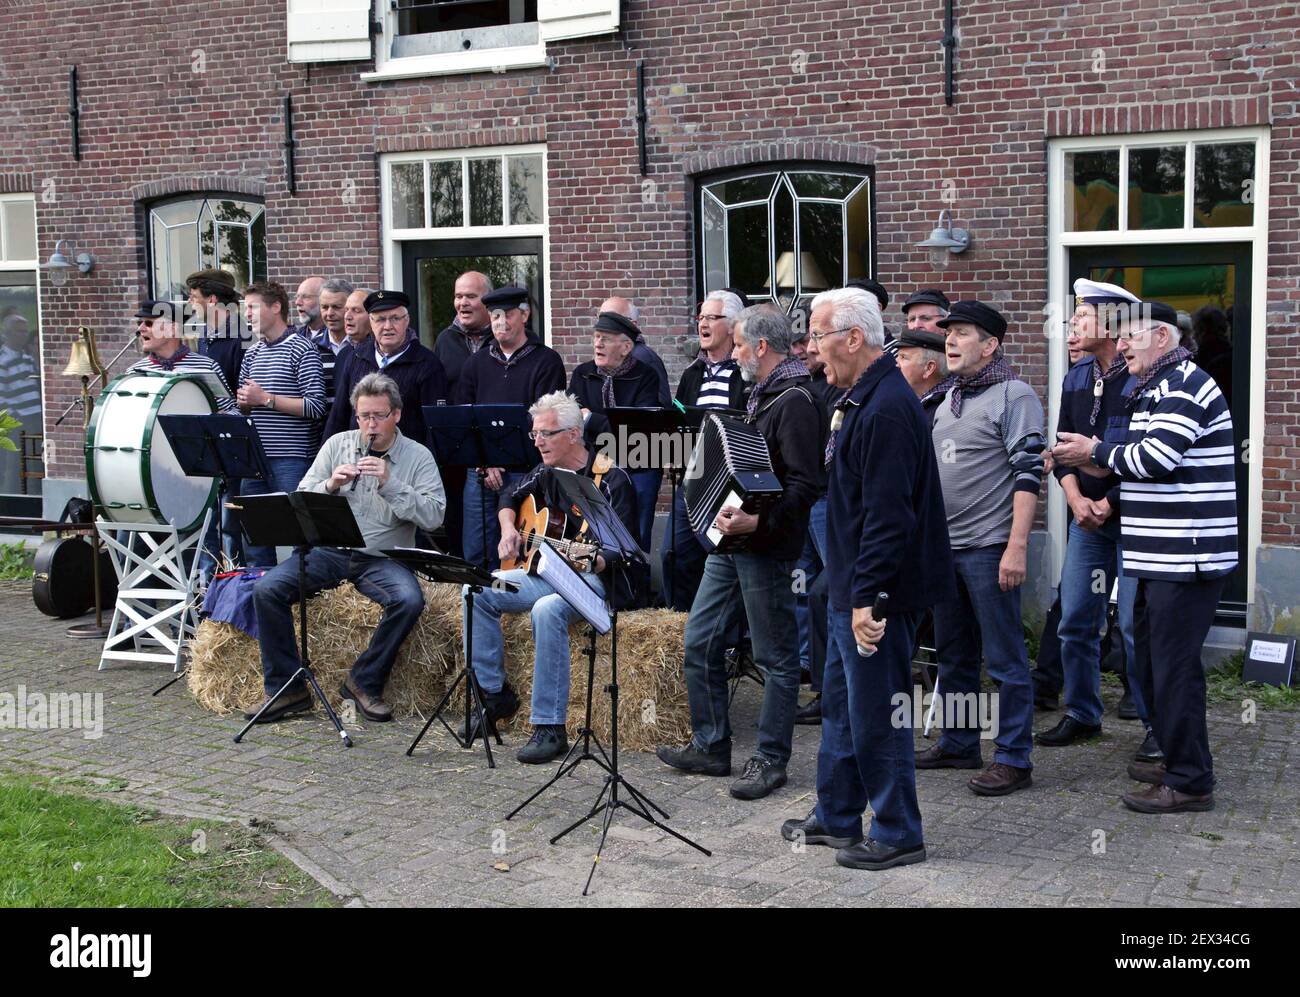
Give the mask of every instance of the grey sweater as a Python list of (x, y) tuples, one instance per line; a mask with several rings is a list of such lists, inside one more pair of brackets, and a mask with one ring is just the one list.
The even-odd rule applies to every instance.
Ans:
[[(414, 546), (416, 527), (430, 532), (442, 523), (446, 502), (444, 488), (434, 458), (426, 447), (401, 435), (399, 430), (393, 445), (387, 452), (389, 479), (381, 488), (374, 478), (364, 477), (358, 480), (355, 490), (347, 484), (337, 492), (346, 497), (366, 543), (365, 552), (376, 553), (386, 548)], [(327, 492), (326, 484), (337, 466), (356, 462), (361, 434), (358, 429), (335, 434), (325, 443), (299, 486), (303, 490)]]

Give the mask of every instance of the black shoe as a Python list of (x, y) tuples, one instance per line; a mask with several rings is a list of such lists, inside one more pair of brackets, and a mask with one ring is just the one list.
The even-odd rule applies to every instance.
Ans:
[(905, 848), (897, 848), (885, 845), (870, 838), (862, 842), (839, 850), (835, 856), (837, 864), (851, 868), (878, 871), (902, 865), (919, 863), (925, 861), (927, 856), (924, 844)]
[(1118, 704), (1117, 715), (1119, 719), (1128, 720), (1140, 719), (1131, 694), (1127, 689)]
[(915, 758), (915, 768), (920, 769), (936, 769), (940, 768), (973, 769), (982, 768), (982, 759), (980, 755), (970, 756), (963, 756), (945, 751), (940, 745), (936, 744), (925, 751), (917, 754)]
[(1055, 711), (1059, 709), (1059, 699), (1058, 695), (1044, 692), (1042, 693), (1036, 692), (1034, 696), (1034, 706), (1035, 710), (1044, 711)]
[(822, 724), (821, 697), (818, 693), (811, 701), (796, 710), (794, 723), (798, 725), (818, 725)]
[[(518, 696), (509, 684), (505, 683), (499, 691), (495, 692), (482, 691), (484, 709), (493, 729), (497, 722), (507, 720), (518, 711), (520, 704)], [(478, 724), (476, 715), (471, 714), (468, 728), (462, 727), (460, 731), (461, 740), (467, 741), (484, 736)]]
[(787, 778), (786, 768), (756, 755), (747, 761), (740, 778), (730, 785), (730, 794), (735, 798), (743, 800), (753, 800), (763, 798), (786, 784)]
[(1102, 729), (1100, 725), (1087, 725), (1066, 714), (1057, 725), (1049, 730), (1041, 732), (1034, 737), (1035, 743), (1045, 746), (1066, 746), (1078, 741), (1092, 738), (1098, 736)]
[(730, 746), (714, 752), (703, 752), (696, 748), (692, 742), (680, 748), (662, 746), (656, 749), (656, 755), (661, 761), (670, 766), (690, 773), (714, 776), (727, 776), (731, 775)]
[(533, 735), (524, 747), (520, 749), (516, 756), (518, 761), (525, 764), (542, 764), (561, 756), (568, 750), (568, 745), (566, 729), (563, 725), (540, 725), (535, 728)]
[(836, 849), (844, 848), (860, 843), (863, 839), (861, 835), (854, 837), (839, 837), (830, 835), (818, 822), (816, 816), (816, 807), (803, 819), (791, 819), (784, 822), (781, 827), (781, 834), (784, 839), (792, 842), (801, 840), (806, 844), (823, 845)]
[(1152, 763), (1163, 762), (1166, 757), (1160, 748), (1153, 732), (1148, 732), (1146, 737), (1136, 752), (1134, 757), (1135, 761)]
[(256, 707), (244, 714), (245, 720), (256, 720), (260, 724), (268, 724), (298, 713), (310, 711), (312, 707), (312, 693), (305, 687), (301, 687), (296, 691), (288, 690), (276, 701), (274, 705), (259, 717), (258, 713), (271, 697), (267, 697)]

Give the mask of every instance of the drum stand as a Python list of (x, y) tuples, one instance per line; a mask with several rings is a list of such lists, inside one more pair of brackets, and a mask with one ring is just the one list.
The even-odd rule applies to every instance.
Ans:
[[(209, 508), (199, 529), (186, 533), (155, 523), (128, 524), (97, 520), (98, 533), (110, 553), (118, 580), (118, 594), (98, 668), (103, 671), (110, 661), (134, 661), (170, 664), (174, 673), (180, 671), (184, 643), (197, 629), (196, 589), (198, 578), (198, 549), (213, 512)], [(118, 534), (127, 534), (126, 543), (118, 542)]]

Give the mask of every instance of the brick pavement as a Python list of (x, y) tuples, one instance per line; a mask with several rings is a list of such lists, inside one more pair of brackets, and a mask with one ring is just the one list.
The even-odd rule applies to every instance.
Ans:
[[(96, 673), (97, 647), (63, 637), (64, 623), (37, 614), (24, 584), (0, 585), (0, 691), (104, 693), (104, 736), (88, 740), (78, 731), (0, 730), (0, 766), (9, 770), (125, 779), (129, 783), (111, 798), (198, 817), (252, 819), (272, 824), (293, 856), (330, 885), (366, 905), (941, 905), (1294, 906), (1300, 903), (1300, 851), (1296, 851), (1300, 791), (1299, 713), (1260, 711), (1255, 724), (1242, 724), (1237, 707), (1215, 706), (1209, 720), (1219, 782), (1215, 812), (1160, 818), (1131, 814), (1117, 800), (1131, 785), (1123, 772), (1140, 727), (1107, 716), (1105, 736), (1085, 747), (1036, 751), (1035, 787), (1004, 799), (977, 799), (963, 786), (969, 772), (922, 772), (919, 784), (930, 861), (877, 875), (840, 869), (825, 848), (796, 853), (777, 833), (780, 822), (810, 809), (818, 730), (798, 727), (789, 785), (767, 800), (745, 804), (727, 796), (727, 781), (678, 776), (644, 753), (623, 755), (629, 779), (673, 815), (672, 826), (714, 850), (708, 859), (623, 811), (615, 823), (589, 899), (580, 896), (599, 829), (591, 822), (554, 847), (546, 839), (586, 812), (602, 785), (590, 762), (509, 824), (502, 818), (550, 772), (513, 761), (519, 738), (510, 735), (496, 771), (435, 735), (410, 759), (403, 754), (418, 725), (414, 721), (356, 726), (352, 750), (343, 749), (326, 723), (312, 718), (257, 729), (242, 746), (231, 742), (238, 722), (202, 711), (179, 684), (156, 698), (149, 694), (166, 677), (153, 667), (121, 665)], [(758, 692), (746, 684), (733, 711), (739, 760), (754, 745)]]

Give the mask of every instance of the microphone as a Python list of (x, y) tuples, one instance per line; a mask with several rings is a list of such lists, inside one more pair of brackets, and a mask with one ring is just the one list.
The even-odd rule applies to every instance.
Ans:
[[(884, 619), (885, 612), (887, 608), (889, 598), (886, 592), (881, 591), (878, 594), (871, 608), (873, 618), (879, 621)], [(859, 655), (866, 657), (870, 656), (877, 652), (873, 649), (867, 649), (858, 643), (857, 648)]]
[[(360, 444), (357, 449), (358, 453), (357, 459), (358, 461), (373, 448), (375, 438), (375, 434), (370, 434), (366, 437), (367, 443), (365, 454), (363, 454)], [(350, 492), (355, 490), (362, 475), (358, 474), (352, 481), (349, 490)]]

